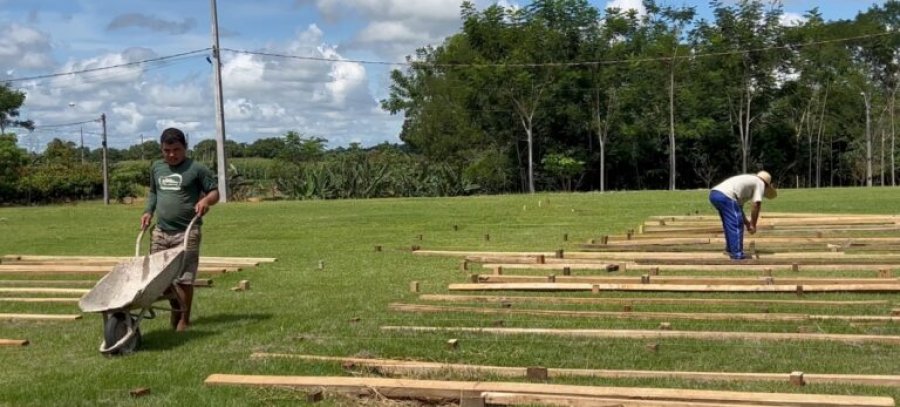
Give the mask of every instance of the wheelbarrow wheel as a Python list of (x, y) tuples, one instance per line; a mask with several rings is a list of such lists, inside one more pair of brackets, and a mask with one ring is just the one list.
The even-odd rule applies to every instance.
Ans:
[[(128, 334), (129, 325), (135, 326), (136, 319), (127, 313), (123, 312), (118, 312), (110, 315), (106, 322), (104, 329), (104, 338), (106, 346), (112, 346), (112, 344), (116, 344), (124, 337)], [(135, 334), (124, 344), (119, 348), (108, 353), (110, 355), (122, 355), (131, 353), (135, 351), (141, 342), (141, 334), (139, 328), (135, 327)], [(131, 317), (131, 321), (126, 320)]]

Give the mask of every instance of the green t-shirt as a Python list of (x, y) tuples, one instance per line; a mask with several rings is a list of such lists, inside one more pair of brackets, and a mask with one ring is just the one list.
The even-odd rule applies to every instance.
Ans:
[[(201, 197), (201, 193), (208, 193), (217, 189), (217, 180), (213, 173), (203, 165), (187, 157), (179, 166), (171, 166), (162, 160), (155, 161), (151, 166), (151, 179), (150, 190), (145, 211), (156, 214), (158, 227), (163, 231), (178, 232), (186, 230), (195, 213), (194, 207)], [(196, 224), (202, 224), (199, 219)]]

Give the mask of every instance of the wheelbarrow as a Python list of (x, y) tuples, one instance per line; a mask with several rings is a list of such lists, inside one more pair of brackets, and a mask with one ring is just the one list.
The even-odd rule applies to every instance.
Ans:
[(182, 246), (144, 256), (139, 255), (142, 238), (147, 228), (143, 228), (138, 235), (135, 247), (135, 258), (119, 263), (108, 273), (86, 294), (79, 301), (79, 307), (83, 312), (102, 313), (105, 338), (98, 349), (104, 355), (114, 355), (131, 353), (140, 345), (141, 339), (140, 324), (143, 319), (152, 319), (156, 317), (156, 310), (179, 311), (169, 308), (153, 306), (156, 301), (177, 299), (178, 286), (173, 281), (182, 273), (189, 234), (199, 216), (195, 216), (186, 229), (184, 242)]

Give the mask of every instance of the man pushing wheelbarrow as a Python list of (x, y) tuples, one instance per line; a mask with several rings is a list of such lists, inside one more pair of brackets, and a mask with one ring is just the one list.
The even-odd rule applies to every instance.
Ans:
[[(150, 190), (145, 210), (140, 220), (141, 229), (135, 248), (135, 258), (118, 264), (105, 276), (78, 303), (83, 312), (102, 312), (104, 325), (104, 340), (100, 347), (101, 354), (119, 354), (131, 352), (138, 346), (141, 336), (139, 327), (142, 320), (156, 317), (153, 304), (160, 299), (168, 299), (171, 306), (171, 326), (177, 331), (184, 331), (189, 327), (193, 296), (193, 284), (198, 270), (202, 217), (219, 199), (216, 179), (206, 167), (186, 157), (186, 142), (184, 134), (178, 129), (170, 128), (163, 131), (160, 142), (164, 159), (152, 163)], [(155, 213), (157, 217), (157, 224), (153, 231), (149, 257), (140, 255), (141, 240)]]
[(186, 157), (187, 146), (184, 132), (175, 128), (167, 128), (161, 133), (160, 142), (163, 159), (153, 162), (150, 169), (151, 177), (150, 189), (144, 212), (140, 219), (140, 225), (143, 230), (149, 226), (155, 214), (157, 219), (157, 224), (152, 233), (150, 254), (181, 246), (187, 240), (183, 261), (183, 267), (173, 286), (178, 298), (170, 300), (172, 306), (171, 323), (174, 330), (181, 332), (189, 328), (193, 296), (193, 285), (198, 270), (202, 219), (197, 219), (196, 224), (188, 230), (194, 216), (202, 217), (219, 199), (216, 177), (207, 167)]

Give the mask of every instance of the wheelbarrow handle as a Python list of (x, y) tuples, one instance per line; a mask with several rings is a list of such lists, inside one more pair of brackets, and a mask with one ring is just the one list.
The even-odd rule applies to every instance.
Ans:
[[(187, 247), (189, 238), (189, 232), (193, 227), (197, 220), (201, 218), (201, 215), (198, 214), (193, 217), (188, 226), (185, 232), (185, 237), (183, 245), (183, 251), (187, 251)], [(149, 227), (149, 225), (141, 229), (137, 238), (135, 248), (135, 257), (140, 257), (140, 248), (142, 239), (144, 234)]]

